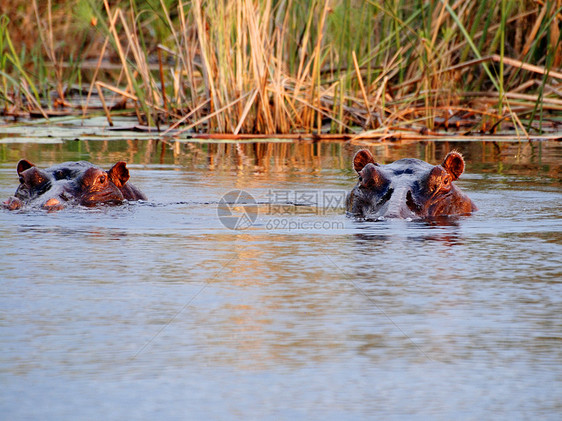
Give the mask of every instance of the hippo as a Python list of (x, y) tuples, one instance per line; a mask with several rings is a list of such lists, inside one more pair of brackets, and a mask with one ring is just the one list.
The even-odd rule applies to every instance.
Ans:
[(356, 153), (353, 162), (353, 166), (359, 177), (357, 184), (349, 194), (346, 203), (347, 215), (368, 219), (378, 220), (386, 218), (396, 218), (418, 220), (444, 216), (465, 215), (474, 212), (477, 208), (470, 198), (454, 185), (453, 181), (457, 180), (464, 171), (465, 164), (462, 155), (455, 151), (448, 153), (440, 165), (433, 165), (421, 160), (409, 158), (399, 160), (387, 165), (378, 164), (371, 153), (367, 150), (361, 150)]
[(20, 182), (15, 194), (2, 204), (5, 208), (12, 210), (20, 209), (25, 205), (53, 210), (61, 209), (70, 203), (90, 207), (102, 204), (112, 205), (121, 203), (125, 200), (131, 201), (146, 200), (146, 196), (136, 187), (129, 182), (129, 172), (124, 161), (119, 161), (108, 172), (87, 161), (69, 162), (61, 163), (45, 169), (40, 169), (27, 160), (23, 159), (18, 162), (16, 169)]

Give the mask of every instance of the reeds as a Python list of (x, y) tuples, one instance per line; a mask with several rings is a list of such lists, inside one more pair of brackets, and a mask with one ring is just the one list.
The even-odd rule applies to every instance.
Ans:
[[(325, 133), (378, 134), (407, 129), (428, 133), (443, 128), (466, 132), (514, 129), (523, 134), (544, 129), (542, 122), (562, 110), (562, 47), (558, 28), (562, 14), (562, 2), (553, 0), (414, 1), (344, 0), (196, 0), (177, 3), (169, 0), (127, 1), (88, 0), (90, 17), (95, 26), (83, 26), (88, 14), (81, 18), (84, 39), (89, 39), (88, 52), (96, 44), (99, 56), (94, 74), (79, 68), (85, 58), (75, 58), (74, 73), (62, 58), (69, 52), (67, 40), (57, 38), (57, 25), (50, 1), (43, 14), (35, 4), (35, 12), (43, 54), (41, 62), (24, 61), (13, 44), (13, 30), (3, 16), (0, 26), (0, 97), (6, 115), (18, 104), (48, 112), (55, 105), (44, 93), (46, 83), (63, 98), (69, 75), (90, 84), (90, 96), (96, 87), (110, 121), (111, 106), (127, 104), (141, 123), (157, 128), (164, 123), (177, 135), (183, 131), (238, 134)], [(47, 78), (37, 78), (49, 65), (53, 70)], [(109, 60), (119, 64), (118, 71), (109, 70)], [(91, 108), (89, 103), (81, 103), (84, 112)]]

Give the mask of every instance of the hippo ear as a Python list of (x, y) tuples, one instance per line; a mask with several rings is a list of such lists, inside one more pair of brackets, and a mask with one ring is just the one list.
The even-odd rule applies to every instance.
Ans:
[(120, 161), (115, 164), (108, 172), (109, 177), (112, 182), (118, 187), (122, 187), (129, 179), (129, 172), (124, 161)]
[(369, 151), (365, 149), (358, 151), (355, 156), (353, 162), (355, 171), (359, 173), (367, 164), (371, 163), (376, 165), (376, 163), (373, 156), (370, 151)]
[(464, 160), (461, 154), (457, 152), (450, 152), (445, 158), (441, 166), (451, 175), (453, 180), (457, 180), (464, 171), (465, 165)]
[(17, 165), (17, 172), (19, 176), (23, 171), (24, 171), (35, 166), (34, 164), (27, 160), (23, 159), (19, 161)]

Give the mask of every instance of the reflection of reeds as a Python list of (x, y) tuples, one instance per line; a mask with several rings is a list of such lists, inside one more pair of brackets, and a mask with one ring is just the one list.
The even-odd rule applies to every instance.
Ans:
[[(185, 170), (189, 172), (203, 172), (211, 184), (216, 181), (216, 175), (236, 173), (240, 188), (267, 188), (274, 181), (289, 181), (298, 185), (303, 176), (313, 176), (321, 183), (324, 178), (338, 177), (341, 170), (350, 177), (342, 180), (342, 187), (347, 188), (356, 175), (352, 168), (352, 158), (360, 147), (337, 141), (313, 142), (282, 142), (230, 143), (174, 142), (173, 147), (157, 139), (148, 140), (75, 142), (60, 144), (21, 143), (13, 147), (1, 147), (3, 162), (16, 163), (23, 156), (41, 166), (49, 166), (63, 161), (85, 159), (107, 168), (119, 160), (127, 161), (130, 168)], [(418, 158), (434, 164), (440, 163), (445, 155), (452, 150), (458, 150), (465, 156), (468, 174), (484, 172), (529, 175), (545, 175), (552, 178), (552, 182), (560, 183), (562, 173), (559, 156), (560, 144), (556, 141), (509, 142), (459, 141), (455, 142), (431, 142), (379, 143), (369, 147), (378, 162), (386, 164), (402, 158)], [(323, 177), (314, 176), (322, 171)], [(548, 180), (541, 179), (541, 184)]]
[[(544, 115), (562, 110), (560, 91), (562, 52), (559, 28), (562, 5), (555, 1), (484, 0), (479, 2), (450, 2), (321, 0), (198, 0), (176, 3), (168, 0), (102, 2), (55, 2), (40, 7), (33, 1), (35, 17), (44, 54), (36, 62), (13, 45), (13, 29), (4, 17), (0, 23), (0, 48), (3, 54), (0, 63), (0, 98), (7, 114), (19, 107), (42, 110), (54, 107), (43, 92), (52, 83), (64, 101), (64, 84), (73, 80), (89, 80), (90, 92), (111, 92), (131, 103), (140, 122), (157, 127), (163, 122), (199, 132), (240, 134), (255, 133), (375, 133), (379, 136), (398, 129), (412, 129), (428, 133), (437, 128), (494, 131), (501, 127), (513, 128), (525, 135), (531, 128), (542, 130)], [(74, 24), (91, 44), (98, 46), (99, 59), (93, 75), (79, 70), (83, 59), (67, 39), (56, 38), (70, 33), (63, 21), (65, 6), (85, 8)], [(108, 69), (108, 58), (119, 63), (118, 73)], [(75, 60), (60, 60), (72, 53)]]

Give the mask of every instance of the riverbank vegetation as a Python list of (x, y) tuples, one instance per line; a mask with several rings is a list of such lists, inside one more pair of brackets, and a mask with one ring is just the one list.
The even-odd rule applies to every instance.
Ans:
[(353, 134), (385, 136), (400, 130), (424, 134), (445, 130), (461, 133), (492, 133), (509, 129), (523, 135), (557, 129), (562, 109), (562, 42), (561, 38), (562, 0), (485, 0), (474, 2), (447, 0), (326, 0), (196, 0), (185, 2), (166, 0), (105, 0), (33, 1), (13, 0), (0, 6), (0, 112), (9, 117), (106, 114), (109, 124), (116, 114), (134, 114), (141, 124), (175, 135), (187, 132), (241, 134)]

